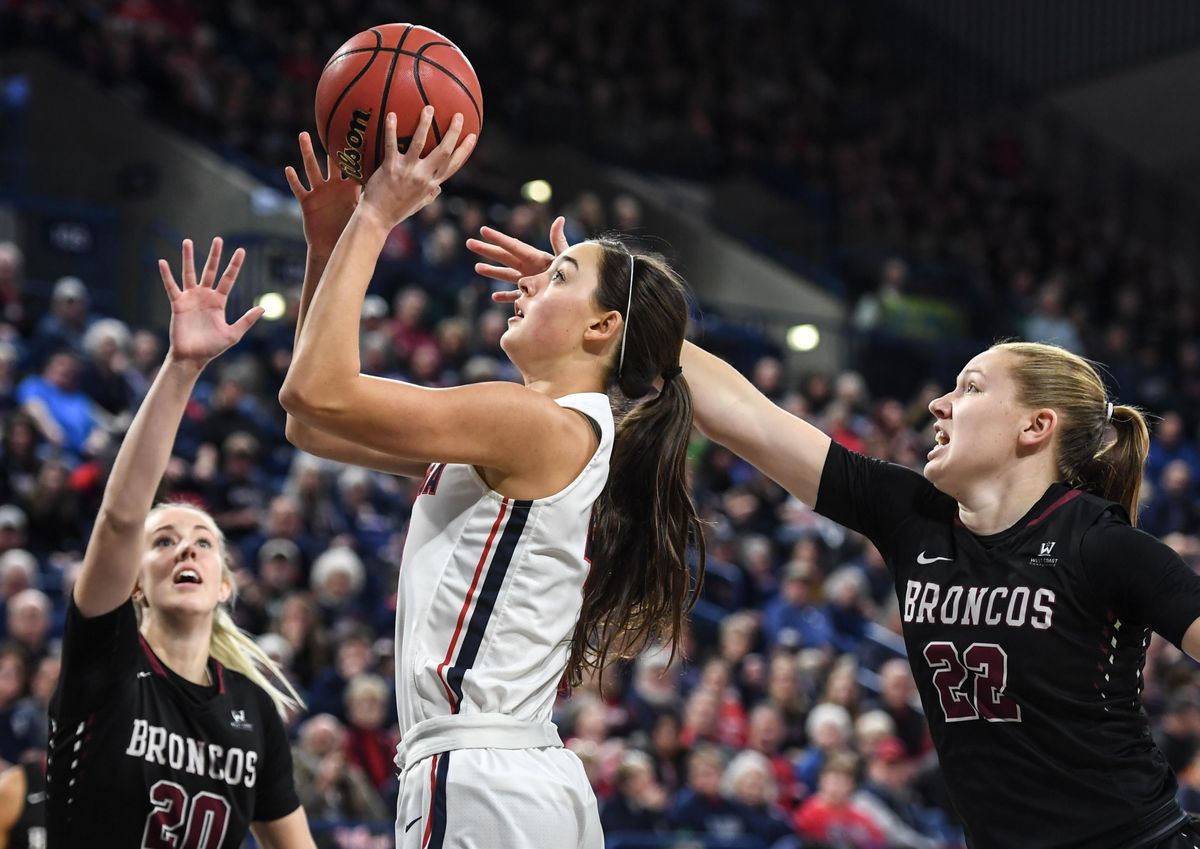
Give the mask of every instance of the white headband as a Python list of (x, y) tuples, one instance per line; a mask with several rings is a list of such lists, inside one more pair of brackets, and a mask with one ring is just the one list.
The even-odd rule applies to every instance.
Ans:
[(631, 308), (635, 266), (636, 257), (630, 253), (629, 294), (628, 292), (627, 307), (623, 319), (623, 331), (618, 370), (618, 378), (620, 377), (623, 369), (623, 365), (628, 327), (629, 315)]

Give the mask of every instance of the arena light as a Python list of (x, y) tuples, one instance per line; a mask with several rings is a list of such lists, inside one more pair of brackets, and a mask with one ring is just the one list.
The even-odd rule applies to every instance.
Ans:
[(820, 342), (820, 334), (818, 328), (812, 324), (802, 324), (791, 327), (787, 333), (787, 343), (792, 350), (800, 352), (807, 352), (816, 349)]
[(263, 317), (268, 320), (276, 320), (282, 317), (286, 311), (286, 299), (282, 294), (275, 292), (267, 292), (258, 298), (256, 304), (264, 309), (264, 313)]
[(521, 194), (524, 199), (536, 203), (548, 203), (551, 199), (553, 195), (551, 184), (547, 181), (542, 179), (538, 179), (527, 182), (523, 185), (521, 190)]

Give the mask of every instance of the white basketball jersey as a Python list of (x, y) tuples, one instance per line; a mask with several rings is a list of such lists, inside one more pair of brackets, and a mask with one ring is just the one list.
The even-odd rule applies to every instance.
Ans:
[[(400, 571), (396, 629), (396, 668), (399, 723), (402, 733), (428, 718), (453, 714), (498, 713), (533, 722), (549, 722), (581, 606), (583, 586), (589, 570), (589, 535), (593, 505), (606, 484), (615, 426), (606, 394), (580, 393), (556, 399), (560, 405), (581, 411), (600, 426), (599, 446), (585, 468), (567, 487), (552, 496), (534, 500), (509, 499), (491, 490), (471, 465), (434, 464), (427, 473), (413, 508)], [(521, 436), (514, 433), (513, 452), (521, 451)]]

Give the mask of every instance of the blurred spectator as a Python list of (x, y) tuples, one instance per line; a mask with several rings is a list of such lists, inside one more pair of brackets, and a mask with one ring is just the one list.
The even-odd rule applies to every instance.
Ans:
[(652, 759), (642, 751), (632, 750), (625, 753), (616, 772), (614, 795), (602, 804), (600, 812), (601, 825), (606, 835), (610, 838), (621, 832), (659, 833), (666, 830), (667, 822), (665, 811), (668, 800), (668, 793), (655, 777)]
[(903, 743), (910, 757), (919, 758), (931, 750), (932, 744), (924, 716), (917, 708), (917, 692), (909, 663), (903, 659), (894, 659), (885, 663), (879, 670), (881, 699), (879, 707), (892, 718), (895, 725), (895, 733)]
[(1161, 487), (1163, 474), (1170, 463), (1176, 459), (1185, 462), (1190, 472), (1189, 479), (1193, 487), (1192, 495), (1196, 494), (1195, 488), (1200, 479), (1200, 454), (1190, 440), (1186, 438), (1183, 418), (1177, 411), (1168, 410), (1153, 428), (1153, 435), (1145, 467), (1145, 478), (1156, 487)]
[(854, 755), (840, 753), (831, 757), (821, 770), (817, 792), (799, 808), (793, 821), (798, 833), (805, 839), (857, 849), (884, 849), (889, 845), (882, 830), (869, 815), (854, 803), (857, 764)]
[(330, 713), (342, 721), (346, 722), (345, 693), (349, 681), (369, 670), (372, 659), (371, 648), (373, 637), (366, 629), (354, 629), (346, 633), (337, 645), (333, 667), (322, 670), (317, 676), (309, 692), (308, 705), (310, 713)]
[(877, 743), (868, 756), (865, 779), (852, 801), (857, 808), (867, 814), (885, 833), (888, 846), (909, 849), (940, 849), (945, 844), (934, 835), (933, 817), (914, 800), (912, 790), (913, 764), (902, 742), (895, 738), (884, 738)]
[(24, 668), (31, 669), (47, 654), (52, 606), (47, 596), (38, 589), (32, 588), (20, 591), (6, 601), (6, 624), (8, 643), (24, 652)]
[(27, 741), (23, 736), (19, 736), (14, 720), (19, 702), (25, 691), (28, 669), (27, 655), (24, 648), (9, 641), (0, 642), (0, 761), (10, 765), (18, 762)]
[(347, 762), (344, 752), (344, 729), (337, 719), (327, 714), (318, 714), (300, 724), (298, 743), (293, 751), (296, 790), (309, 821), (338, 820), (381, 820), (390, 818), (390, 813), (360, 768)]
[(131, 406), (134, 396), (134, 389), (128, 377), (128, 355), (131, 339), (128, 327), (117, 319), (106, 318), (95, 321), (85, 333), (82, 344), (86, 358), (81, 381), (84, 391), (101, 410), (106, 419), (106, 430), (124, 432), (132, 416)]
[(24, 263), (23, 252), (13, 241), (0, 241), (0, 314), (4, 322), (20, 327), (25, 323), (26, 311), (23, 301), (23, 267)]
[(55, 352), (66, 350), (78, 355), (83, 353), (82, 343), (86, 332), (95, 320), (90, 311), (90, 301), (86, 285), (78, 277), (68, 276), (59, 279), (54, 285), (49, 310), (39, 321), (30, 343), (31, 362), (36, 367), (43, 367), (49, 357)]
[(1193, 535), (1200, 531), (1200, 508), (1194, 495), (1196, 488), (1191, 476), (1191, 470), (1186, 460), (1181, 458), (1170, 461), (1162, 472), (1160, 487), (1149, 498), (1139, 510), (1138, 525), (1144, 532), (1160, 537), (1178, 533)]
[(258, 463), (261, 447), (259, 440), (248, 433), (239, 431), (233, 433), (223, 441), (221, 453), (223, 458), (220, 470), (208, 488), (208, 499), (214, 518), (230, 540), (239, 545), (257, 529), (269, 497), (267, 480)]
[(328, 550), (317, 558), (312, 569), (310, 581), (315, 597), (326, 623), (331, 624), (348, 614), (356, 614), (359, 609), (357, 598), (364, 584), (365, 572), (361, 559), (349, 548), (339, 546)]
[(40, 434), (52, 445), (60, 449), (73, 461), (95, 453), (103, 447), (107, 440), (94, 414), (92, 401), (79, 387), (81, 363), (77, 355), (68, 351), (59, 350), (49, 356), (39, 376), (26, 378), (18, 387), (17, 399), (22, 409), (35, 424)]
[(49, 733), (48, 720), (49, 705), (58, 681), (61, 665), (60, 658), (55, 655), (47, 655), (37, 662), (29, 687), (29, 695), (19, 701), (14, 708), (11, 723), (14, 735), (22, 752), (22, 757), (45, 752)]
[(818, 779), (825, 765), (834, 754), (847, 751), (852, 739), (851, 717), (844, 707), (833, 704), (823, 703), (815, 706), (808, 715), (806, 722), (806, 733), (810, 743), (795, 765), (797, 777), (809, 792), (816, 788)]
[(752, 833), (749, 814), (741, 805), (725, 798), (720, 791), (724, 760), (719, 750), (713, 746), (701, 745), (693, 749), (688, 761), (688, 777), (686, 787), (678, 792), (672, 800), (669, 813), (670, 827), (695, 835), (726, 839), (735, 838)]
[(749, 824), (749, 833), (763, 841), (765, 845), (770, 846), (793, 833), (792, 827), (782, 808), (776, 802), (778, 795), (770, 764), (766, 757), (755, 751), (742, 751), (733, 758), (726, 768), (722, 780), (722, 793), (726, 798), (736, 802), (742, 806)]
[(379, 676), (369, 673), (362, 673), (350, 679), (345, 691), (345, 708), (347, 719), (345, 751), (348, 762), (359, 767), (376, 789), (388, 798), (394, 798), (396, 789), (393, 764), (398, 738), (386, 725), (391, 692), (386, 682)]
[(768, 645), (773, 646), (781, 644), (790, 648), (823, 647), (830, 645), (832, 637), (832, 627), (826, 612), (810, 600), (811, 589), (818, 579), (817, 566), (810, 560), (796, 560), (787, 565), (778, 596), (765, 607), (763, 617), (763, 632)]

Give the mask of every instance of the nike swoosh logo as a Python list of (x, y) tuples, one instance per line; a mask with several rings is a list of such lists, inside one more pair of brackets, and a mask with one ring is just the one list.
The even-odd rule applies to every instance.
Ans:
[(406, 825), (405, 830), (405, 834), (409, 831), (413, 825), (417, 823), (417, 822), (423, 817), (419, 816)]
[(918, 564), (922, 565), (926, 565), (940, 561), (952, 561), (952, 558), (943, 556), (927, 557), (923, 550), (916, 558)]

